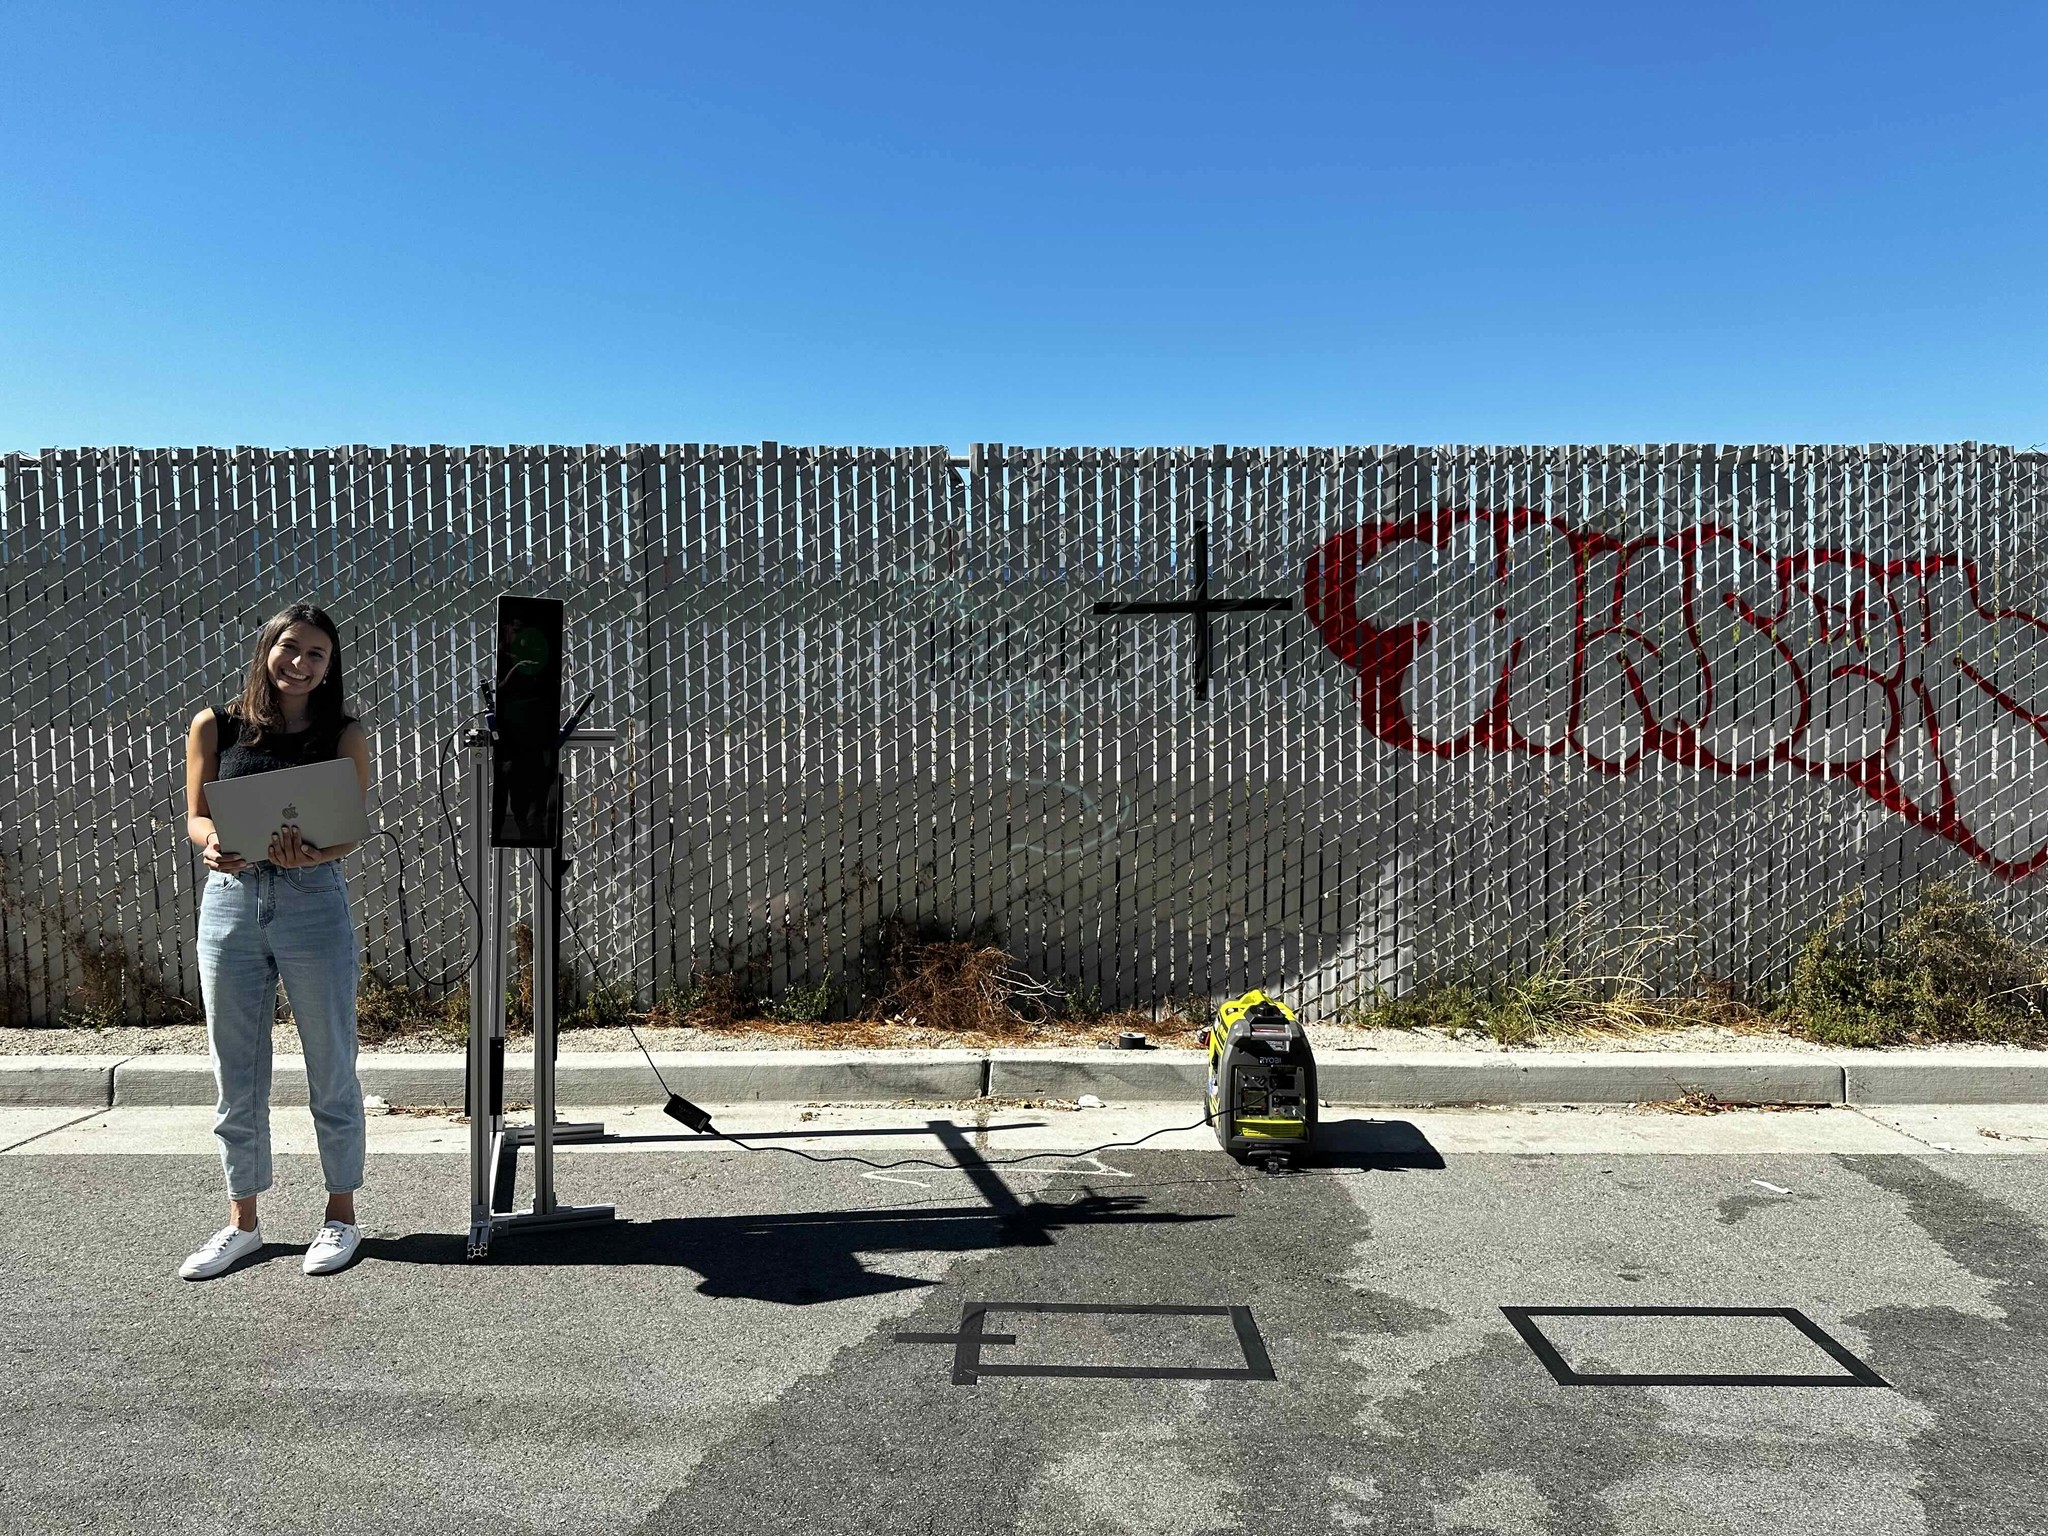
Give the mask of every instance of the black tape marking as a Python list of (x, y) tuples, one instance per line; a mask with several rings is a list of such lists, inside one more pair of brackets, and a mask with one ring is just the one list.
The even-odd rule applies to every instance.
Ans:
[[(1573, 1386), (1867, 1386), (1885, 1388), (1890, 1384), (1797, 1309), (1778, 1307), (1629, 1306), (1533, 1307), (1505, 1306), (1501, 1309), (1522, 1339), (1559, 1384)], [(1699, 1316), (1779, 1318), (1789, 1322), (1846, 1371), (1845, 1375), (1698, 1373), (1661, 1375), (1617, 1373), (1583, 1373), (1573, 1370), (1532, 1319), (1541, 1316), (1657, 1317)]]
[[(959, 1332), (952, 1334), (909, 1332), (894, 1335), (898, 1343), (953, 1343), (955, 1348), (952, 1379), (955, 1385), (974, 1386), (982, 1376), (1114, 1379), (1213, 1380), (1276, 1380), (1275, 1372), (1249, 1306), (1155, 1304), (1102, 1305), (1082, 1303), (966, 1303)], [(1106, 1314), (1229, 1317), (1247, 1363), (1244, 1368), (1208, 1368), (984, 1363), (979, 1357), (983, 1344), (1015, 1344), (1015, 1335), (984, 1332), (985, 1317), (991, 1312)]]
[(1137, 614), (1170, 616), (1189, 615), (1195, 619), (1193, 652), (1193, 693), (1199, 701), (1209, 697), (1212, 614), (1222, 613), (1291, 612), (1295, 601), (1290, 597), (1235, 599), (1218, 599), (1209, 597), (1208, 522), (1198, 518), (1194, 524), (1193, 593), (1188, 602), (1159, 601), (1097, 602), (1092, 610), (1099, 615)]

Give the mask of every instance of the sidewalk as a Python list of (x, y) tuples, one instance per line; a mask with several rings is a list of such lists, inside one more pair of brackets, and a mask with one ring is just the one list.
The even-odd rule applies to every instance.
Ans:
[[(1939, 1050), (1732, 1053), (1331, 1051), (1318, 1054), (1320, 1098), (1330, 1105), (1417, 1107), (1472, 1105), (1658, 1103), (1705, 1096), (1726, 1104), (2048, 1104), (2048, 1052)], [(988, 1097), (1073, 1100), (1090, 1093), (1110, 1104), (1197, 1102), (1207, 1085), (1204, 1057), (1196, 1050), (1015, 1049), (1007, 1050), (740, 1050), (654, 1053), (661, 1080), (698, 1102), (887, 1102), (900, 1099), (962, 1101)], [(205, 1055), (0, 1057), (0, 1104), (81, 1108), (212, 1104), (216, 1095), (212, 1067)], [(364, 1092), (394, 1106), (443, 1106), (463, 1103), (466, 1061), (461, 1053), (364, 1052), (358, 1069)], [(557, 1061), (557, 1101), (566, 1104), (628, 1104), (660, 1097), (656, 1075), (638, 1053), (563, 1053)], [(303, 1058), (281, 1055), (275, 1060), (273, 1102), (306, 1102)], [(514, 1101), (532, 1098), (531, 1060), (514, 1050), (506, 1053), (505, 1094)]]
[[(1392, 1168), (1437, 1167), (1440, 1156), (1634, 1154), (1752, 1156), (1774, 1155), (2040, 1156), (2048, 1153), (2048, 1105), (1844, 1106), (1684, 1114), (1627, 1106), (1522, 1106), (1386, 1111), (1326, 1109), (1317, 1137), (1318, 1154)], [(718, 1131), (747, 1140), (757, 1149), (776, 1146), (826, 1155), (857, 1153), (879, 1162), (915, 1157), (937, 1161), (858, 1177), (929, 1187), (960, 1158), (963, 1143), (984, 1157), (1054, 1151), (1070, 1158), (1014, 1166), (1011, 1173), (1122, 1175), (1086, 1150), (1141, 1139), (1147, 1152), (1216, 1152), (1215, 1136), (1196, 1121), (1200, 1105), (1159, 1103), (1081, 1110), (984, 1102), (967, 1105), (707, 1105)], [(218, 1158), (210, 1104), (113, 1108), (0, 1106), (0, 1156), (183, 1155)], [(645, 1100), (627, 1104), (575, 1106), (573, 1119), (603, 1125), (604, 1139), (564, 1142), (559, 1155), (579, 1158), (637, 1151), (692, 1157), (732, 1156), (740, 1150), (720, 1137), (691, 1135)], [(467, 1155), (468, 1127), (451, 1113), (381, 1113), (366, 1121), (371, 1155)], [(309, 1109), (288, 1105), (272, 1112), (274, 1151), (278, 1156), (312, 1156), (318, 1144)]]

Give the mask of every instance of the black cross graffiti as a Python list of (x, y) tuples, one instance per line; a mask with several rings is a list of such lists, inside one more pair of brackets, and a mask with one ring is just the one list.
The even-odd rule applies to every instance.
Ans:
[(1292, 611), (1292, 598), (1210, 599), (1207, 522), (1197, 521), (1194, 528), (1194, 592), (1190, 602), (1101, 602), (1094, 605), (1094, 612), (1100, 615), (1135, 614), (1187, 614), (1196, 618), (1193, 666), (1194, 691), (1197, 701), (1207, 701), (1210, 669), (1211, 634), (1210, 620), (1213, 613)]

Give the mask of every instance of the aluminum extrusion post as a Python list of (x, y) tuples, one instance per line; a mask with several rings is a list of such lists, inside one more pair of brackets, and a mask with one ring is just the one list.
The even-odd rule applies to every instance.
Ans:
[[(542, 851), (538, 866), (534, 871), (533, 1030), (534, 1112), (532, 1138), (535, 1177), (533, 1215), (545, 1215), (556, 1211), (554, 1184), (556, 1003), (559, 956), (562, 856), (559, 841)], [(558, 804), (562, 796), (562, 780), (558, 775), (552, 793)]]
[[(508, 849), (491, 845), (488, 849), (488, 883), (493, 903), (485, 910), (490, 932), (490, 995), (487, 1006), (487, 1052), (489, 1057), (486, 1156), (483, 1174), (486, 1206), (496, 1226), (496, 1199), (504, 1158), (517, 1153), (508, 1148), (505, 1117), (507, 975), (509, 943), (507, 920), (513, 872)], [(488, 809), (483, 826), (490, 827)]]
[[(569, 862), (558, 844), (545, 850), (533, 877), (533, 927), (534, 1125), (507, 1128), (504, 1124), (502, 1086), (504, 1031), (504, 982), (506, 947), (503, 930), (504, 891), (518, 848), (490, 848), (489, 965), (487, 983), (491, 1000), (481, 1016), (483, 1055), (494, 1063), (487, 1105), (472, 1093), (473, 1220), (469, 1252), (472, 1258), (486, 1256), (492, 1236), (507, 1230), (562, 1227), (613, 1221), (616, 1213), (611, 1205), (565, 1206), (556, 1199), (553, 1156), (557, 1142), (601, 1138), (604, 1126), (598, 1122), (569, 1124), (556, 1121), (556, 998), (563, 908), (561, 883)], [(522, 1144), (534, 1148), (535, 1202), (524, 1211), (499, 1210), (496, 1203), (501, 1182), (509, 1186), (513, 1160)], [(488, 740), (486, 736), (477, 783), (478, 859), (488, 838), (490, 798)], [(578, 730), (565, 737), (564, 745), (610, 744), (618, 739), (615, 730)], [(563, 794), (563, 780), (557, 777), (553, 794)]]
[(502, 993), (497, 983), (500, 896), (491, 876), (495, 862), (488, 842), (491, 750), (489, 733), (478, 729), (469, 735), (469, 828), (465, 855), (471, 889), (478, 908), (478, 949), (471, 979), (466, 1106), (469, 1117), (472, 1209), (467, 1255), (474, 1259), (486, 1255), (491, 1237), (494, 1171), (492, 1152), (492, 1042), (499, 1034), (494, 1016), (502, 1007)]

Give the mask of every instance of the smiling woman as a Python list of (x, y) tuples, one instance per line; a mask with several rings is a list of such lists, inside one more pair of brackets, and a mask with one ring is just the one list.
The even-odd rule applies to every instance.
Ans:
[(365, 1141), (361, 1090), (355, 1072), (358, 1039), (355, 1000), (361, 950), (339, 861), (355, 844), (319, 848), (303, 842), (295, 825), (279, 827), (261, 860), (222, 847), (205, 798), (208, 783), (349, 755), (368, 794), (369, 766), (366, 732), (344, 709), (342, 663), (337, 628), (320, 607), (301, 602), (271, 617), (257, 635), (241, 697), (231, 707), (207, 706), (193, 716), (186, 745), (189, 839), (201, 847), (208, 874), (200, 900), (199, 955), (209, 1041), (219, 1088), (215, 1126), (228, 1186), (231, 1222), (184, 1262), (184, 1278), (208, 1279), (262, 1248), (255, 1201), (271, 1182), (269, 1100), (276, 987), (282, 979), (304, 1049), (309, 1092), (328, 1197), (324, 1223), (304, 1259), (307, 1274), (328, 1273), (347, 1265), (359, 1242), (353, 1194), (362, 1182)]

